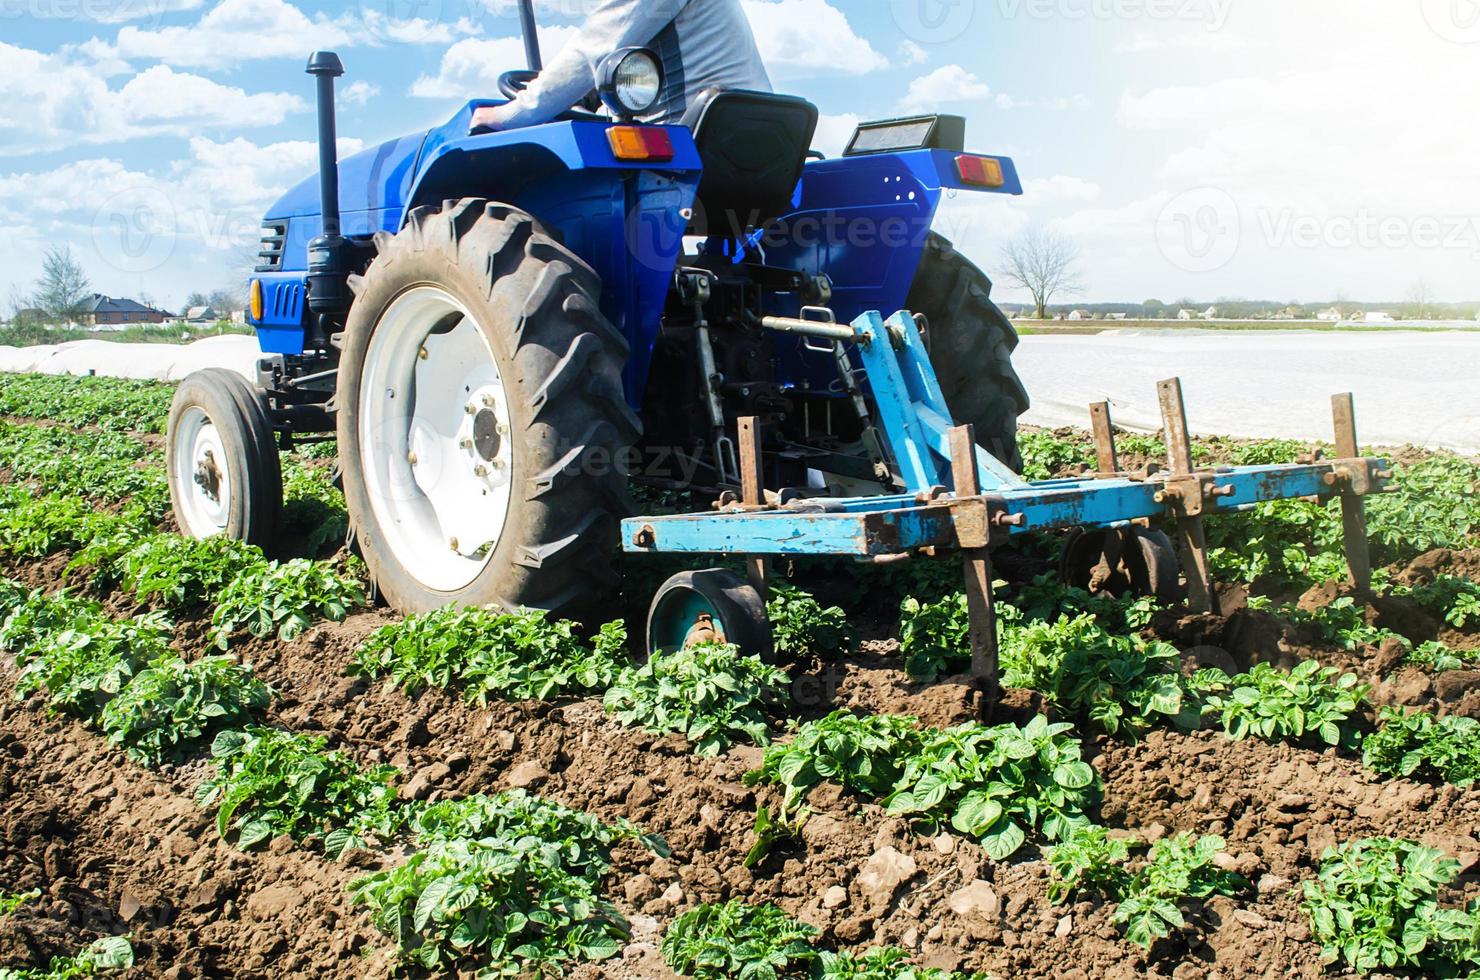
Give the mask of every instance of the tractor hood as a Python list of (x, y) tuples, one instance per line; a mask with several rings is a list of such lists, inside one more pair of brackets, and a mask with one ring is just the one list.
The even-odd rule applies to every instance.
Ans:
[[(364, 224), (371, 232), (382, 226), (370, 218), (388, 210), (401, 211), (411, 187), (419, 154), (428, 133), (418, 132), (365, 150), (341, 160), (339, 165), (340, 207), (346, 232), (353, 234), (352, 228)], [(318, 174), (312, 173), (269, 208), (265, 217), (268, 221), (321, 214)]]

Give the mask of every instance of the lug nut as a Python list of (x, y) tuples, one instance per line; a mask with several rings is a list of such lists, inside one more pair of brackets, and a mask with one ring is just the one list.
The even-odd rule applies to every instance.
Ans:
[(419, 359), (424, 361), (429, 358), (429, 353), (426, 347), (424, 346), (420, 348), (418, 353)]
[(469, 415), (475, 415), (479, 409), (476, 404), (469, 403), (465, 407), (465, 413)]
[(450, 549), (455, 552), (459, 550), (459, 541), (455, 536), (449, 540)]
[(475, 476), (482, 478), (486, 478), (490, 472), (486, 466), (479, 463), (474, 470)]
[(410, 464), (414, 466), (418, 463), (418, 456), (414, 451), (407, 454), (407, 459)]
[(474, 448), (474, 441), (470, 438), (463, 438), (459, 443), (459, 447), (464, 450), (470, 450)]
[(482, 398), (482, 403), (484, 407), (490, 408), (494, 408), (496, 404), (495, 400), (492, 395), (485, 394)]

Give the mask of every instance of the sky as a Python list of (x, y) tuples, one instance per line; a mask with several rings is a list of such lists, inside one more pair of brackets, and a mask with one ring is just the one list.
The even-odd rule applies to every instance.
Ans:
[[(1434, 300), (1480, 299), (1480, 0), (743, 0), (777, 89), (814, 100), (824, 114), (817, 146), (835, 154), (859, 120), (938, 110), (967, 116), (969, 149), (1014, 157), (1026, 187), (1022, 197), (962, 193), (945, 203), (936, 226), (989, 272), (1001, 272), (1003, 244), (1035, 227), (1058, 232), (1076, 243), (1084, 302), (1236, 298), (1400, 301), (1424, 289)], [(282, 192), (315, 170), (313, 89), (302, 68), (310, 50), (332, 47), (345, 59), (338, 126), (345, 151), (444, 123), (469, 98), (495, 96), (498, 74), (524, 65), (512, 0), (0, 0), (0, 307), (35, 280), (45, 248), (67, 243), (99, 291), (178, 308), (187, 294), (241, 282), (252, 260), (264, 211)], [(546, 52), (558, 47), (599, 0), (538, 0)], [(1026, 299), (1003, 284), (998, 299)]]

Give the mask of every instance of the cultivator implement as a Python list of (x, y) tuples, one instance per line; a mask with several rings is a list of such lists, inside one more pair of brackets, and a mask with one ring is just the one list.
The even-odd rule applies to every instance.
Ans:
[[(1175, 590), (1175, 563), (1165, 537), (1150, 531), (1153, 521), (1166, 518), (1173, 527), (1189, 607), (1196, 612), (1214, 611), (1215, 599), (1209, 574), (1203, 518), (1249, 510), (1262, 502), (1282, 499), (1343, 500), (1346, 555), (1355, 587), (1367, 588), (1371, 574), (1363, 506), (1364, 496), (1385, 491), (1392, 475), (1383, 459), (1359, 457), (1351, 395), (1334, 398), (1336, 459), (1321, 459), (1319, 452), (1289, 465), (1197, 467), (1194, 463), (1180, 381), (1171, 379), (1158, 385), (1168, 462), (1133, 473), (1121, 470), (1108, 403), (1089, 408), (1099, 472), (1082, 478), (1027, 482), (977, 445), (971, 426), (953, 427), (914, 317), (902, 312), (886, 321), (877, 313), (866, 313), (849, 326), (816, 319), (765, 318), (765, 327), (833, 346), (851, 391), (869, 394), (860, 404), (889, 458), (884, 461), (905, 491), (889, 495), (839, 499), (797, 490), (764, 491), (760, 483), (757, 420), (745, 418), (740, 425), (743, 494), (722, 496), (711, 513), (633, 518), (623, 523), (624, 547), (630, 553), (709, 554), (747, 558), (753, 584), (764, 588), (764, 558), (810, 555), (848, 556), (863, 562), (884, 563), (960, 552), (972, 627), (973, 672), (990, 697), (998, 680), (990, 551), (1015, 536), (1076, 528), (1088, 533), (1075, 547), (1084, 567), (1127, 567), (1139, 588), (1166, 596)], [(858, 380), (851, 352), (865, 377)]]

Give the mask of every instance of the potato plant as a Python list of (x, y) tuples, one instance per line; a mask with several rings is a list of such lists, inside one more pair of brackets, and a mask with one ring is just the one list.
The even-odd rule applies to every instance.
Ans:
[(229, 648), (233, 638), (243, 633), (260, 638), (274, 636), (283, 641), (293, 640), (318, 620), (342, 621), (351, 612), (367, 604), (364, 589), (358, 580), (325, 563), (296, 559), (285, 563), (273, 562), (248, 567), (222, 590), (212, 616), (212, 633), (215, 645), (224, 650)]
[(1091, 892), (1103, 895), (1117, 904), (1112, 920), (1122, 928), (1129, 941), (1148, 950), (1160, 939), (1188, 926), (1181, 906), (1189, 900), (1202, 900), (1214, 895), (1235, 895), (1248, 884), (1240, 876), (1216, 867), (1213, 859), (1225, 848), (1225, 840), (1215, 835), (1200, 836), (1184, 833), (1155, 842), (1139, 867), (1130, 868), (1131, 840), (1113, 836), (1103, 826), (1091, 825), (1079, 828), (1064, 841), (1045, 850), (1045, 857), (1055, 875), (1048, 894), (1053, 903), (1060, 904), (1076, 893)]
[(467, 699), (485, 703), (489, 697), (511, 700), (540, 700), (605, 691), (626, 661), (626, 631), (621, 623), (606, 624), (588, 646), (576, 635), (574, 623), (550, 619), (542, 610), (506, 613), (484, 608), (465, 609), (449, 607), (378, 628), (356, 649), (353, 673), (380, 678), (412, 695), (426, 688), (461, 687)]
[(0, 415), (49, 421), (73, 427), (92, 426), (118, 432), (129, 431), (160, 433), (164, 431), (174, 391), (174, 385), (166, 382), (105, 377), (28, 374), (0, 374)]
[(82, 498), (49, 494), (38, 496), (25, 486), (11, 484), (0, 487), (0, 556), (16, 559), (37, 559), (83, 547), (100, 536), (123, 534), (142, 536), (153, 531), (153, 519), (140, 508), (128, 507), (117, 513), (99, 510)]
[(213, 775), (199, 786), (194, 797), (198, 805), (216, 808), (218, 833), (247, 851), (284, 834), (296, 840), (319, 839), (327, 856), (337, 859), (350, 850), (389, 840), (399, 827), (395, 782), (400, 773), (390, 764), (363, 768), (342, 752), (326, 750), (326, 739), (257, 726), (218, 733), (212, 745)]
[(134, 951), (127, 937), (109, 936), (98, 939), (75, 955), (53, 957), (47, 967), (17, 969), (0, 967), (0, 980), (75, 980), (127, 969), (134, 965)]
[(46, 630), (26, 645), (17, 658), (22, 670), (15, 689), (18, 697), (26, 697), (39, 691), (45, 692), (50, 710), (85, 719), (93, 718), (132, 681), (138, 671), (155, 659), (172, 656), (169, 645), (174, 627), (158, 613), (120, 622), (111, 621), (95, 610), (73, 620), (61, 631)]
[(622, 840), (637, 840), (662, 857), (668, 855), (668, 847), (658, 836), (646, 835), (626, 820), (607, 825), (592, 814), (516, 789), (491, 797), (481, 794), (449, 800), (411, 805), (405, 825), (419, 847), (465, 839), (497, 838), (515, 840), (536, 838), (559, 850), (558, 862), (570, 872), (598, 881), (611, 867), (611, 848)]
[(1383, 707), (1379, 713), (1379, 729), (1367, 735), (1363, 743), (1363, 759), (1365, 764), (1380, 774), (1394, 778), (1418, 776), (1440, 779), (1460, 787), (1470, 787), (1480, 780), (1480, 720), (1461, 716), (1436, 717), (1424, 711), (1408, 711), (1394, 707)]
[(1263, 663), (1254, 665), (1249, 672), (1230, 679), (1213, 669), (1199, 674), (1210, 693), (1205, 696), (1205, 711), (1217, 717), (1229, 737), (1237, 741), (1252, 736), (1269, 740), (1306, 741), (1314, 739), (1332, 746), (1353, 744), (1356, 731), (1347, 723), (1365, 701), (1368, 686), (1360, 685), (1355, 675), (1323, 666), (1317, 661), (1307, 659), (1288, 672)]
[(602, 896), (598, 882), (561, 864), (559, 847), (534, 837), (492, 838), (434, 843), (410, 855), (402, 865), (357, 879), (349, 888), (353, 903), (368, 907), (373, 924), (395, 942), (400, 963), (440, 974), (470, 967), (489, 977), (563, 972), (566, 965), (610, 959), (619, 951), (629, 931), (614, 906)]
[(719, 905), (702, 905), (683, 913), (668, 926), (660, 948), (669, 967), (676, 973), (699, 980), (763, 980), (809, 977), (819, 951), (812, 945), (818, 930), (796, 921), (775, 905), (751, 905), (735, 900)]
[(1325, 962), (1342, 962), (1359, 974), (1413, 972), (1429, 976), (1467, 976), (1480, 967), (1480, 899), (1464, 907), (1440, 906), (1441, 893), (1456, 879), (1461, 865), (1446, 855), (1410, 840), (1375, 838), (1354, 841), (1324, 852), (1317, 879), (1303, 883), (1304, 908), (1310, 918), (1313, 939), (1322, 945)]
[(248, 725), (268, 707), (270, 690), (253, 676), (251, 668), (224, 656), (208, 657), (189, 664), (172, 654), (158, 658), (138, 674), (106, 705), (101, 716), (101, 729), (110, 742), (124, 749), (132, 760), (153, 768), (179, 758), (219, 731)]
[(698, 755), (716, 755), (739, 739), (763, 746), (769, 744), (768, 706), (785, 701), (790, 683), (788, 674), (728, 645), (705, 644), (667, 654), (653, 654), (645, 665), (624, 667), (604, 697), (605, 709), (624, 725), (641, 727), (656, 734), (675, 732), (684, 735)]
[(836, 656), (847, 652), (855, 641), (846, 613), (838, 607), (824, 607), (809, 593), (786, 584), (777, 584), (771, 588), (766, 607), (772, 630), (774, 649), (778, 655), (790, 657), (817, 656), (821, 657)]

